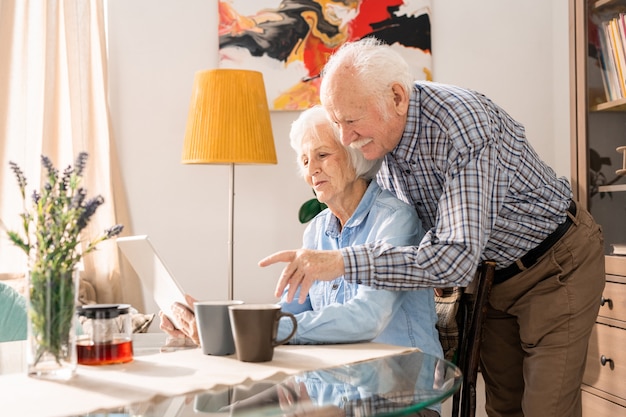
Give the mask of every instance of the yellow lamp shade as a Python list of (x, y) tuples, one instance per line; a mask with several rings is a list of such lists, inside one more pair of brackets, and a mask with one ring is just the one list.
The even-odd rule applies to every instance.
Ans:
[(277, 160), (263, 78), (260, 72), (247, 70), (215, 69), (196, 72), (194, 79), (194, 83), (185, 135), (182, 162), (188, 164), (276, 164)]

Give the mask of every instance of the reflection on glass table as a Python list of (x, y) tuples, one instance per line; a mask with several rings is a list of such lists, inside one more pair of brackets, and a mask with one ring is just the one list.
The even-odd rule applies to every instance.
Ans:
[(420, 352), (412, 352), (321, 370), (306, 372), (290, 376), (279, 382), (262, 381), (215, 391), (211, 391), (128, 406), (121, 409), (87, 415), (90, 417), (126, 417), (135, 416), (152, 417), (219, 416), (363, 416), (398, 416), (415, 415), (420, 411), (449, 397), (460, 387), (461, 374), (458, 368), (449, 362)]

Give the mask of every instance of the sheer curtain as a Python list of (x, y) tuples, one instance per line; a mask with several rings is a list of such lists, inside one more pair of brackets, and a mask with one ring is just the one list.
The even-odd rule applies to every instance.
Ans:
[[(0, 218), (5, 227), (20, 231), (19, 214), (23, 211), (20, 195), (15, 178), (9, 168), (9, 161), (14, 161), (23, 169), (29, 182), (26, 190), (38, 189), (41, 174), (40, 155), (47, 155), (60, 171), (73, 162), (80, 151), (86, 151), (89, 155), (84, 179), (88, 197), (102, 195), (105, 201), (91, 221), (86, 232), (92, 237), (116, 223), (123, 223), (119, 217), (121, 201), (115, 202), (113, 181), (116, 177), (108, 117), (104, 0), (0, 0)], [(119, 302), (122, 297), (116, 246), (113, 240), (100, 244), (98, 250), (84, 258), (83, 277), (95, 287), (98, 303)], [(9, 242), (4, 230), (0, 230), (0, 273), (8, 274), (25, 271), (26, 257)]]

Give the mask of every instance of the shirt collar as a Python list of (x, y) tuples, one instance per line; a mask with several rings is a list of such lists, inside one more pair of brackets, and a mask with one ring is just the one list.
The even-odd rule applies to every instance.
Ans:
[(399, 161), (401, 160), (410, 161), (415, 153), (417, 148), (417, 142), (415, 139), (419, 133), (419, 127), (418, 122), (420, 114), (420, 105), (421, 103), (420, 90), (416, 84), (415, 84), (410, 96), (407, 116), (407, 120), (403, 134), (399, 143), (391, 153), (393, 158)]
[[(382, 191), (375, 180), (372, 180), (353, 214), (346, 223), (343, 229), (357, 227), (364, 222), (372, 207), (375, 203), (379, 195)], [(332, 238), (337, 238), (341, 233), (341, 229), (339, 219), (331, 212), (327, 219), (326, 226), (326, 235)]]

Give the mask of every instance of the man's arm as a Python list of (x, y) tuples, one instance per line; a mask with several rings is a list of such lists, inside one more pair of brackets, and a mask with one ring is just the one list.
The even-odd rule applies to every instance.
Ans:
[(264, 267), (280, 262), (286, 262), (287, 264), (283, 270), (276, 287), (275, 296), (280, 297), (283, 293), (285, 288), (289, 287), (286, 299), (287, 303), (293, 301), (296, 292), (300, 286), (299, 302), (304, 303), (308, 293), (314, 281), (329, 281), (338, 277), (344, 274), (344, 267), (343, 258), (340, 251), (336, 250), (331, 251), (323, 250), (297, 249), (299, 250), (288, 250), (275, 253), (263, 259), (259, 262), (259, 266)]

